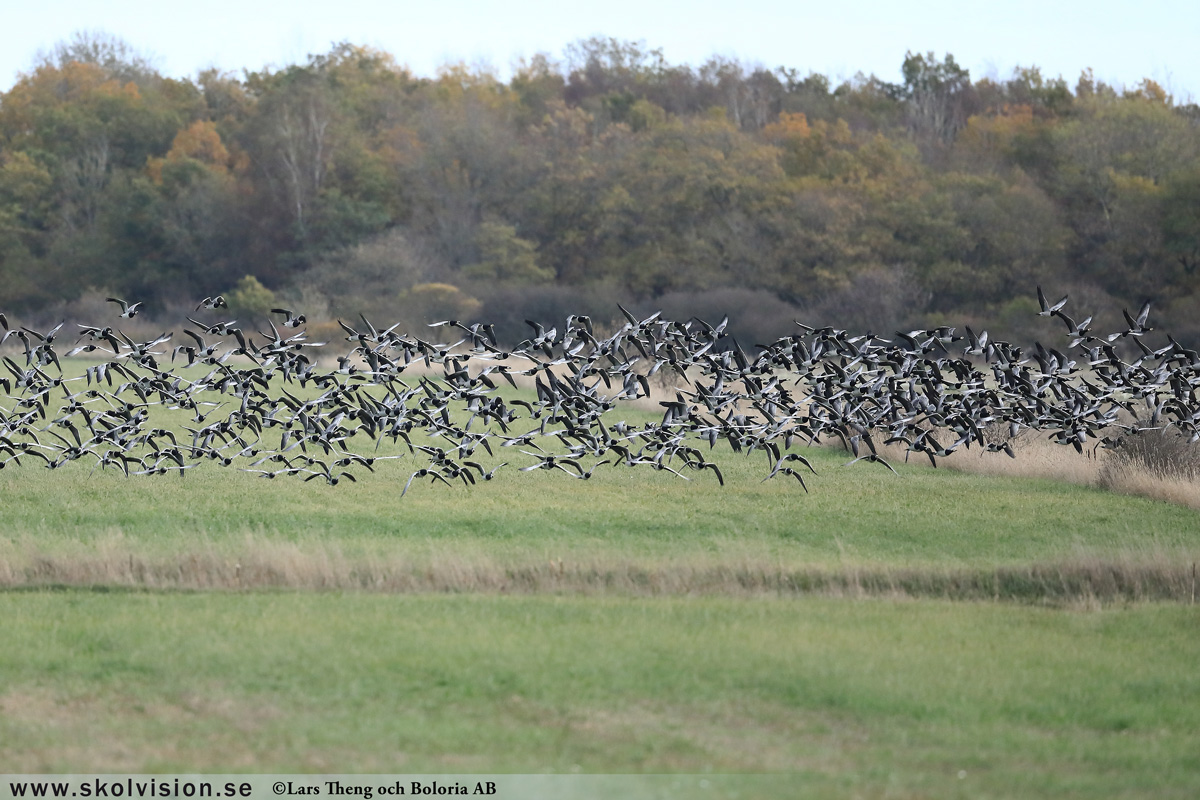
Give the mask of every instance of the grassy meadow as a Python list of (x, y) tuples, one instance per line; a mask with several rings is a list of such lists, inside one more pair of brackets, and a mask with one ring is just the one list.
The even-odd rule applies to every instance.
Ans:
[[(781, 797), (1191, 797), (1200, 789), (1200, 616), (1192, 602), (1200, 543), (1200, 516), (1187, 507), (1040, 477), (932, 468), (889, 454), (899, 474), (831, 448), (805, 448), (818, 474), (769, 480), (766, 454), (711, 451), (727, 480), (603, 465), (585, 482), (558, 471), (517, 471), (534, 460), (509, 447), (476, 454), (497, 476), (472, 488), (404, 482), (425, 460), (385, 444), (386, 459), (338, 485), (261, 476), (208, 462), (179, 476), (128, 476), (81, 461), (53, 470), (28, 465), (0, 470), (4, 514), (0, 539), (0, 771), (490, 772), (770, 772), (790, 775)], [(632, 407), (631, 420), (648, 419), (651, 411)]]
[(1174, 604), (1081, 611), (986, 603), (808, 598), (662, 598), (331, 593), (183, 593), (40, 591), (0, 595), (5, 647), (0, 659), (0, 759), (10, 771), (332, 771), (336, 772), (637, 771), (786, 771), (796, 775), (789, 796), (940, 797), (1188, 797), (1200, 790), (1200, 642), (1194, 610)]
[[(795, 592), (854, 580), (868, 588), (926, 575), (939, 597), (946, 580), (958, 576), (986, 596), (1056, 592), (1070, 575), (1108, 571), (1136, 582), (1152, 572), (1158, 584), (1123, 588), (1118, 595), (1180, 597), (1191, 592), (1190, 567), (1200, 553), (1200, 515), (1180, 506), (1043, 479), (983, 475), (897, 463), (898, 476), (869, 461), (846, 467), (846, 453), (822, 448), (804, 449), (819, 474), (807, 476), (808, 494), (788, 475), (763, 482), (768, 470), (765, 454), (712, 453), (726, 476), (723, 488), (707, 470), (687, 482), (667, 472), (602, 465), (587, 482), (558, 471), (517, 472), (533, 458), (498, 447), (491, 465), (507, 460), (494, 479), (469, 488), (416, 481), (403, 498), (399, 492), (420, 462), (412, 457), (376, 462), (374, 475), (358, 468), (358, 482), (331, 486), (284, 476), (273, 480), (208, 462), (179, 476), (126, 477), (115, 469), (94, 470), (82, 461), (57, 470), (30, 468), (0, 470), (6, 517), (0, 544), (0, 586), (123, 585), (162, 588), (251, 588), (427, 590), (616, 590), (670, 594), (743, 589)], [(1039, 578), (989, 588), (985, 582), (1052, 570), (1058, 585), (1038, 587)], [(1102, 580), (1094, 592), (1117, 591)]]

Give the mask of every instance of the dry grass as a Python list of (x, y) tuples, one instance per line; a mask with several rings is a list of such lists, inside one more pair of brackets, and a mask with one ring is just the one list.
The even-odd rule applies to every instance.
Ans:
[(203, 547), (151, 556), (115, 537), (94, 547), (48, 553), (32, 542), (8, 543), (0, 550), (0, 590), (63, 586), (188, 591), (213, 590), (359, 591), (377, 593), (452, 593), (653, 596), (796, 596), (869, 597), (874, 596), (1029, 602), (1059, 605), (1140, 601), (1195, 602), (1197, 557), (1195, 553), (1159, 552), (1106, 556), (1085, 553), (1052, 563), (982, 567), (856, 565), (824, 566), (790, 566), (759, 556), (634, 561), (602, 556), (507, 561), (487, 554), (378, 552), (349, 554), (333, 542), (286, 542), (250, 537), (240, 547)]
[(1117, 450), (1097, 450), (1094, 455), (1077, 453), (1071, 448), (1053, 443), (1037, 436), (1022, 436), (1015, 445), (1016, 459), (993, 453), (963, 453), (964, 458), (955, 457), (944, 462), (948, 467), (978, 474), (1044, 478), (1106, 489), (1118, 493), (1149, 498), (1200, 510), (1200, 474), (1155, 470)]
[[(1011, 458), (1003, 453), (989, 453), (974, 447), (969, 450), (960, 450), (949, 457), (938, 460), (938, 466), (971, 473), (994, 476), (1043, 479), (1063, 481), (1079, 485), (1099, 486), (1106, 453), (1102, 450), (1097, 457), (1075, 452), (1072, 448), (1055, 444), (1035, 432), (1024, 431), (1011, 442), (1017, 458)], [(1197, 501), (1200, 502), (1200, 483), (1197, 487)]]
[[(1125, 495), (1138, 496), (1200, 510), (1200, 459), (1200, 451), (1172, 431), (1136, 442), (1136, 446), (1114, 450), (1100, 449), (1078, 453), (1070, 447), (1053, 443), (1040, 433), (1026, 430), (1010, 441), (1016, 457), (1012, 458), (1003, 453), (986, 452), (977, 447), (961, 449), (951, 456), (937, 459), (938, 467), (974, 474), (1000, 477), (1044, 479), (1103, 489)], [(890, 461), (908, 463), (929, 466), (929, 460), (922, 454), (908, 454), (902, 445), (880, 447), (881, 454)]]
[(1120, 493), (1145, 497), (1200, 510), (1200, 482), (1196, 478), (1156, 476), (1143, 470), (1124, 466), (1102, 468), (1099, 485), (1112, 491)]
[[(1148, 432), (1139, 437), (1125, 437), (1121, 448), (1115, 450), (1099, 449), (1078, 453), (1073, 448), (1051, 442), (1045, 433), (1024, 429), (1014, 439), (1008, 436), (1006, 425), (998, 424), (984, 432), (989, 441), (1009, 441), (1017, 458), (1012, 458), (1001, 452), (987, 452), (977, 447), (961, 449), (952, 456), (938, 459), (938, 467), (989, 476), (1054, 480), (1167, 502), (1200, 511), (1200, 446), (1189, 443), (1173, 429)], [(628, 407), (652, 412), (661, 411), (659, 400), (674, 399), (676, 386), (683, 383), (668, 371), (650, 380), (651, 396), (628, 403)], [(894, 463), (908, 463), (929, 466), (927, 456), (909, 452), (900, 444), (886, 445), (875, 442), (880, 455)], [(827, 439), (824, 444), (837, 448), (843, 445), (835, 439)], [(954, 435), (945, 433), (938, 438), (952, 442)]]

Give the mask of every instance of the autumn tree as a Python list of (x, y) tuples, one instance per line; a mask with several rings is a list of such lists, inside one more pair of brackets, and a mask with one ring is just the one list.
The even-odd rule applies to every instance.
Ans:
[[(186, 83), (161, 78), (126, 45), (115, 38), (82, 34), (46, 55), (0, 99), (0, 151), (9, 168), (30, 176), (30, 167), (50, 179), (35, 181), (40, 196), (23, 195), (19, 221), (26, 225), (38, 221), (16, 237), (25, 244), (23, 259), (36, 267), (32, 279), (40, 290), (24, 294), (30, 303), (73, 295), (90, 284), (110, 285), (138, 260), (130, 261), (110, 237), (128, 210), (121, 202), (126, 188), (145, 167), (147, 159), (164, 155), (176, 130), (196, 112), (198, 94)], [(71, 280), (56, 280), (59, 275), (70, 275)]]
[(904, 79), (903, 94), (906, 101), (909, 128), (920, 138), (942, 143), (949, 143), (965, 124), (972, 109), (973, 89), (968, 71), (957, 64), (952, 55), (948, 54), (939, 62), (932, 52), (923, 55), (909, 51), (901, 68)]
[(953, 58), (908, 52), (899, 84), (861, 73), (836, 84), (825, 76), (716, 57), (696, 65), (674, 64), (645, 43), (598, 37), (574, 43), (559, 60), (543, 53), (521, 63), (507, 82), (485, 69), (450, 63), (433, 76), (415, 76), (385, 52), (344, 42), (284, 68), (238, 75), (208, 69), (189, 81), (161, 77), (151, 62), (115, 37), (85, 32), (45, 53), (0, 100), (0, 308), (27, 309), (68, 300), (88, 287), (162, 302), (232, 290), (247, 274), (284, 303), (315, 302), (329, 314), (420, 315), (420, 303), (494, 315), (520, 337), (526, 316), (586, 307), (600, 318), (619, 301), (761, 309), (774, 320), (800, 307), (813, 314), (899, 325), (954, 313), (1015, 320), (1032, 284), (1071, 284), (1073, 296), (1173, 299), (1161, 312), (1184, 317), (1199, 306), (1200, 113), (1148, 79), (1128, 88), (1107, 86), (1086, 70), (1073, 88), (1031, 66), (977, 82)]
[(62, 70), (71, 64), (82, 64), (96, 67), (102, 71), (106, 77), (121, 84), (132, 83), (142, 88), (150, 86), (162, 80), (152, 58), (138, 51), (130, 44), (121, 38), (101, 30), (86, 30), (73, 33), (70, 38), (58, 42), (47, 51), (41, 51), (36, 58), (36, 68), (49, 67), (53, 69)]
[(1176, 113), (1163, 93), (1150, 91), (1118, 99), (1113, 93), (1098, 91), (1079, 105), (1082, 113), (1057, 128), (1054, 140), (1062, 159), (1055, 188), (1076, 237), (1074, 258), (1080, 270), (1117, 295), (1157, 296), (1166, 289), (1176, 262), (1168, 252), (1162, 234), (1163, 193), (1176, 175), (1193, 171), (1200, 158), (1200, 140), (1194, 127)]

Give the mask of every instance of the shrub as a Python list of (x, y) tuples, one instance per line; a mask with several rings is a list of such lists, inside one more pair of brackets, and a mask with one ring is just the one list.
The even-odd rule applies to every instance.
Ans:
[(524, 322), (531, 319), (548, 327), (558, 327), (561, 334), (567, 315), (580, 314), (590, 316), (596, 329), (606, 328), (618, 320), (625, 322), (617, 306), (618, 302), (624, 304), (629, 300), (610, 287), (533, 286), (522, 288), (503, 288), (479, 291), (483, 304), (479, 312), (479, 320), (494, 323), (498, 340), (511, 346), (528, 337), (532, 329)]
[(400, 295), (398, 302), (399, 310), (402, 318), (416, 324), (421, 324), (449, 319), (464, 320), (474, 319), (482, 305), (480, 301), (467, 294), (457, 287), (446, 283), (425, 283), (414, 286), (408, 291)]
[(884, 335), (895, 329), (906, 329), (917, 322), (929, 304), (930, 297), (906, 267), (872, 267), (855, 274), (845, 288), (826, 295), (807, 313), (806, 324), (831, 325), (856, 333), (874, 332)]
[[(1117, 445), (1109, 449), (1109, 456), (1100, 476), (1101, 485), (1111, 485), (1120, 472), (1131, 470), (1145, 472), (1159, 478), (1171, 478), (1194, 479), (1200, 475), (1200, 446), (1172, 426), (1155, 430), (1147, 429), (1135, 434), (1126, 434), (1120, 437)], [(1148, 426), (1148, 422), (1139, 419), (1133, 427)]]
[(480, 256), (479, 262), (466, 266), (462, 270), (463, 274), (474, 280), (513, 285), (526, 285), (546, 283), (555, 278), (554, 270), (540, 266), (538, 262), (535, 243), (518, 237), (514, 226), (490, 222), (480, 224), (476, 237), (476, 243)]
[(399, 313), (399, 299), (416, 285), (438, 280), (447, 270), (420, 242), (396, 228), (373, 237), (360, 244), (331, 253), (301, 276), (297, 282), (301, 292), (326, 298), (328, 315), (355, 319), (361, 313), (372, 319), (392, 324)]
[(251, 275), (246, 275), (238, 283), (234, 289), (226, 293), (225, 297), (231, 313), (245, 319), (262, 319), (268, 317), (272, 308), (276, 305), (276, 299), (274, 293), (263, 285), (257, 278)]
[(705, 291), (683, 291), (664, 294), (658, 302), (666, 318), (684, 321), (695, 317), (715, 326), (726, 316), (730, 319), (725, 331), (747, 350), (758, 344), (769, 344), (781, 337), (789, 336), (798, 331), (795, 321), (804, 317), (800, 309), (780, 299), (769, 291), (731, 287), (720, 287)]

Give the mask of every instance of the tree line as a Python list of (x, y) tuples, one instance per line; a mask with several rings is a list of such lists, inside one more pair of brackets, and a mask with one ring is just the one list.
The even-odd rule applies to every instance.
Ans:
[(826, 76), (714, 58), (699, 66), (672, 64), (643, 44), (596, 37), (570, 45), (560, 61), (541, 54), (520, 64), (506, 83), (484, 69), (447, 65), (435, 77), (416, 76), (388, 53), (344, 43), (301, 64), (234, 75), (210, 69), (189, 80), (166, 77), (120, 40), (93, 32), (59, 44), (0, 97), (0, 308), (17, 313), (52, 313), (114, 293), (162, 309), (221, 292), (245, 315), (290, 302), (317, 316), (376, 314), (414, 321), (446, 315), (493, 320), (516, 335), (523, 319), (583, 312), (611, 316), (617, 302), (664, 307), (675, 315), (743, 316), (746, 336), (769, 336), (793, 318), (887, 332), (894, 326), (980, 319), (1004, 332), (1028, 320), (1035, 284), (1073, 293), (1075, 308), (1122, 308), (1150, 300), (1172, 329), (1193, 340), (1200, 336), (1200, 107), (1178, 101), (1148, 78), (1133, 88), (1110, 87), (1085, 70), (1072, 86), (1033, 67), (1016, 69), (1008, 79), (974, 79), (949, 55), (908, 53), (898, 84), (862, 75), (836, 85)]

